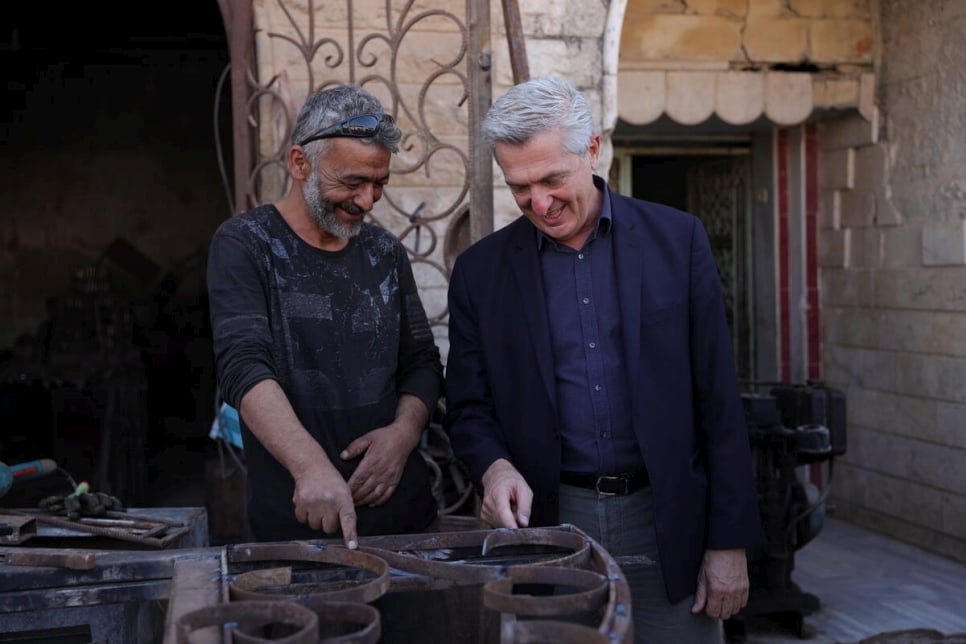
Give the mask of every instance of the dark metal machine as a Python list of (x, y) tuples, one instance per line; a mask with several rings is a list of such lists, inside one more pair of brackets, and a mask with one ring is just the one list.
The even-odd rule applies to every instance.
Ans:
[(766, 539), (762, 546), (748, 552), (750, 588), (749, 602), (738, 616), (727, 621), (725, 627), (730, 640), (744, 640), (746, 617), (767, 616), (803, 634), (804, 617), (818, 610), (820, 605), (818, 597), (802, 591), (792, 579), (795, 553), (817, 536), (823, 527), (834, 459), (846, 452), (846, 400), (843, 392), (826, 386), (821, 381), (809, 381), (804, 384), (755, 385), (758, 390), (744, 393), (743, 400), (753, 454), (761, 520)]

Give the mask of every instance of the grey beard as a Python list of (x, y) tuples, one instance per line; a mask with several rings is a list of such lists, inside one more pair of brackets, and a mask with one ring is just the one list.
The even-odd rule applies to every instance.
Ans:
[[(350, 239), (358, 235), (362, 226), (362, 220), (346, 224), (339, 221), (335, 214), (335, 205), (321, 197), (321, 182), (317, 174), (313, 172), (304, 184), (303, 195), (311, 217), (324, 231), (338, 238)], [(359, 214), (361, 210), (349, 203), (342, 204), (342, 209), (352, 214)]]

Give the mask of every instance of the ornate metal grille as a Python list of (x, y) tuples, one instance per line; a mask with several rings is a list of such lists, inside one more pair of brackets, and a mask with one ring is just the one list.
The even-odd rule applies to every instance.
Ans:
[[(348, 83), (361, 85), (379, 97), (405, 133), (400, 152), (393, 157), (391, 182), (370, 216), (372, 221), (394, 232), (408, 249), (431, 324), (442, 329), (446, 319), (445, 294), (451, 260), (469, 241), (469, 199), (474, 173), (472, 158), (475, 96), (470, 57), (470, 36), (464, 17), (443, 9), (416, 5), (415, 0), (343, 0), (328, 2), (312, 0), (222, 0), (222, 8), (233, 44), (233, 65), (252, 61), (244, 78), (244, 135), (238, 137), (239, 100), (235, 97), (236, 147), (250, 145), (251, 157), (243, 186), (244, 204), (236, 206), (237, 211), (281, 197), (290, 185), (285, 158), (294, 117), (305, 96), (326, 86)], [(246, 12), (261, 26), (247, 40), (238, 25)], [(239, 75), (235, 73), (236, 92)]]
[(748, 209), (747, 196), (748, 175), (747, 160), (743, 157), (706, 162), (692, 166), (688, 173), (688, 209), (702, 220), (708, 233), (724, 292), (726, 311), (739, 374), (744, 377), (750, 376), (751, 363), (750, 312), (750, 275), (747, 269), (749, 247), (746, 242)]

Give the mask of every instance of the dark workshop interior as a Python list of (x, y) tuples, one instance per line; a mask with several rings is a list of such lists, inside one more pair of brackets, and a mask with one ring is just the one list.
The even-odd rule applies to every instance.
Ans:
[(4, 213), (0, 220), (0, 432), (0, 462), (10, 465), (42, 458), (53, 459), (63, 472), (15, 484), (0, 502), (3, 507), (26, 507), (42, 496), (72, 491), (67, 475), (117, 497), (128, 507), (208, 506), (212, 543), (229, 539), (236, 530), (241, 488), (229, 489), (218, 442), (209, 437), (216, 401), (204, 276), (208, 240), (220, 222), (230, 215), (231, 117), (227, 82), (228, 50), (222, 19), (216, 1), (181, 0), (151, 6), (116, 0), (91, 5), (63, 0), (52, 3), (18, 2), (7, 5), (0, 40), (0, 55), (7, 80), (0, 111)]

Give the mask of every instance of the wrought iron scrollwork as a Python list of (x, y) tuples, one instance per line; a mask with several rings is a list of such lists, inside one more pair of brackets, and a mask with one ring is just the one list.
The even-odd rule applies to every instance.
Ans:
[[(371, 10), (376, 3), (278, 0), (264, 9), (277, 8), (273, 29), (256, 33), (256, 73), (249, 74), (248, 124), (255, 129), (258, 148), (248, 183), (247, 197), (252, 205), (274, 201), (290, 187), (284, 160), (299, 100), (295, 98), (330, 85), (349, 83), (362, 85), (380, 97), (404, 133), (400, 151), (393, 159), (391, 183), (371, 214), (371, 221), (392, 231), (407, 248), (421, 289), (446, 287), (449, 278), (446, 254), (458, 251), (440, 241), (465, 213), (471, 177), (468, 135), (469, 128), (467, 103), (471, 90), (467, 71), (468, 31), (463, 17), (439, 8), (416, 10), (414, 0), (398, 2), (386, 0), (376, 19), (385, 23), (377, 29), (375, 20), (357, 21), (362, 9)], [(446, 307), (430, 305), (444, 298), (424, 298), (431, 325), (445, 325)], [(286, 68), (268, 72), (264, 67), (270, 57), (284, 59)], [(329, 28), (319, 24), (319, 16), (336, 15)], [(302, 79), (293, 78), (301, 70)]]

